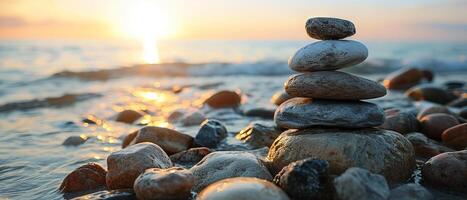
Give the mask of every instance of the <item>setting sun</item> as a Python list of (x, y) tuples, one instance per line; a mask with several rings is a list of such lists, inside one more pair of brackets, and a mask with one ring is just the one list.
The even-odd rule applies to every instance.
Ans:
[(157, 40), (166, 37), (171, 33), (172, 29), (170, 25), (168, 14), (164, 10), (162, 5), (155, 2), (141, 1), (136, 1), (138, 2), (128, 5), (122, 16), (121, 25), (121, 32), (131, 38), (141, 41), (142, 45), (142, 58), (145, 63), (151, 64), (160, 62), (159, 53), (157, 49)]

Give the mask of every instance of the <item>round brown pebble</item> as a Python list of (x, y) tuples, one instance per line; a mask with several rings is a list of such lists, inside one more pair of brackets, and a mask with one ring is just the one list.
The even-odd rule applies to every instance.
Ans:
[(422, 178), (423, 182), (428, 184), (439, 188), (452, 190), (467, 191), (467, 149), (462, 151), (450, 152), (437, 155), (426, 162), (422, 168)]
[(236, 107), (240, 105), (241, 101), (241, 99), (240, 95), (235, 92), (231, 91), (221, 91), (214, 94), (204, 101), (204, 104), (206, 104), (213, 108), (219, 108)]
[(431, 106), (424, 109), (419, 112), (417, 116), (417, 120), (418, 118), (419, 120), (426, 116), (430, 114), (442, 113), (452, 115), (452, 113), (446, 106), (442, 106), (436, 105), (435, 106)]
[(457, 125), (445, 130), (442, 134), (442, 141), (447, 145), (454, 148), (454, 149), (459, 150), (463, 149), (467, 147), (467, 123), (465, 123)]
[(435, 114), (430, 114), (424, 117), (420, 120), (421, 132), (428, 136), (430, 138), (437, 140), (441, 140), (441, 136), (443, 132), (447, 129), (459, 124), (458, 120), (453, 116), (451, 115), (441, 113), (437, 113)]
[(88, 163), (76, 169), (66, 176), (59, 188), (63, 192), (65, 193), (83, 191), (96, 189), (106, 185), (106, 177), (107, 171), (97, 163)]
[(143, 116), (143, 114), (137, 111), (131, 110), (123, 110), (125, 111), (121, 111), (117, 116), (115, 121), (125, 123), (131, 124)]

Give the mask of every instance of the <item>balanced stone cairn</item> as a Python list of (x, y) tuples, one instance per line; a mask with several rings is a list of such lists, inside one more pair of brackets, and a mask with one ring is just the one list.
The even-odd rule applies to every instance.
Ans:
[(336, 70), (352, 66), (362, 62), (368, 57), (368, 50), (362, 43), (351, 40), (341, 40), (356, 33), (354, 23), (342, 19), (318, 17), (309, 19), (306, 23), (306, 30), (309, 36), (315, 39), (322, 40), (310, 44), (298, 50), (289, 60), (289, 67), (293, 70), (301, 73), (291, 76), (285, 83), (285, 92), (293, 97), (283, 103), (276, 109), (274, 117), (275, 122), (278, 126), (289, 130), (282, 133), (273, 143), (268, 154), (268, 159), (271, 163), (273, 173), (276, 173), (291, 162), (311, 157), (328, 160), (331, 174), (340, 174), (350, 167), (360, 167), (384, 175), (389, 182), (402, 181), (409, 177), (415, 163), (413, 150), (409, 141), (396, 132), (374, 128), (384, 123), (385, 117), (383, 109), (372, 103), (360, 100), (382, 97), (387, 94), (385, 87), (376, 82), (347, 73)]
[(288, 94), (296, 98), (283, 104), (277, 109), (275, 118), (276, 124), (284, 128), (295, 129), (308, 128), (314, 126), (321, 126), (351, 128), (365, 128), (381, 125), (384, 121), (384, 111), (376, 105), (358, 100), (382, 97), (387, 93), (385, 87), (373, 81), (335, 70), (361, 63), (368, 57), (368, 50), (362, 43), (350, 40), (339, 40), (355, 34), (355, 28), (352, 22), (345, 20), (333, 18), (310, 18), (306, 24), (306, 29), (309, 36), (316, 39), (322, 40), (305, 46), (296, 52), (289, 61), (289, 66), (293, 71), (304, 72), (293, 76), (285, 83), (285, 89)]

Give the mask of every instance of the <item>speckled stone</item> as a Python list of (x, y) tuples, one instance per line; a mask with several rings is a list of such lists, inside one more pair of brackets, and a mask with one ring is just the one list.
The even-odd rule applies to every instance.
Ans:
[(275, 121), (277, 125), (283, 128), (294, 129), (298, 129), (309, 128), (315, 126), (339, 127), (348, 128), (361, 128), (378, 126), (384, 123), (384, 111), (375, 104), (361, 101), (346, 101), (324, 100), (314, 100), (307, 98), (298, 98), (298, 97), (289, 100), (280, 105), (277, 109), (275, 115)]
[(309, 36), (312, 38), (320, 40), (337, 40), (352, 36), (356, 33), (355, 27), (353, 23), (347, 20), (337, 18), (323, 17), (314, 17), (316, 18), (311, 18), (307, 20), (306, 25), (306, 30)]
[(370, 80), (343, 72), (335, 71), (319, 71), (315, 72), (298, 74), (290, 77), (285, 84), (285, 91), (290, 95), (296, 97), (306, 97), (320, 99), (349, 100), (371, 99), (381, 97), (386, 95), (386, 89), (380, 84)]
[(289, 67), (293, 70), (300, 72), (323, 71), (335, 70), (355, 65), (364, 61), (368, 55), (368, 49), (361, 43), (356, 41), (346, 40), (326, 40), (312, 43), (298, 50), (289, 60)]
[(294, 129), (283, 132), (275, 141), (270, 148), (267, 159), (272, 172), (276, 173), (292, 162), (311, 157), (328, 161), (330, 174), (338, 175), (342, 173), (347, 169), (351, 167), (359, 167), (367, 169), (372, 172), (384, 175), (389, 182), (397, 182), (404, 181), (410, 177), (415, 166), (415, 157), (413, 148), (411, 144), (405, 137), (398, 133), (391, 131), (372, 128), (366, 129), (347, 129), (325, 128), (314, 128), (310, 129), (298, 130)]

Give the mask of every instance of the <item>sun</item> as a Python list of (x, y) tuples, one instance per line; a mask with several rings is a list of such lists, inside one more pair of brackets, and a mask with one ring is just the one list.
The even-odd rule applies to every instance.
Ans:
[(122, 15), (122, 20), (121, 29), (124, 34), (141, 42), (142, 46), (143, 54), (142, 58), (145, 63), (160, 63), (159, 53), (157, 47), (157, 40), (168, 36), (171, 32), (172, 28), (170, 25), (169, 17), (162, 5), (155, 1), (133, 1), (126, 6)]

